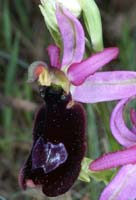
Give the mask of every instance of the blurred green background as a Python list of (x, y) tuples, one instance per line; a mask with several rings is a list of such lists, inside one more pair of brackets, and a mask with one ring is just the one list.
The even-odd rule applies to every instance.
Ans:
[[(35, 111), (42, 101), (39, 97), (36, 85), (29, 85), (26, 83), (27, 77), (27, 68), (29, 64), (36, 60), (47, 60), (46, 46), (52, 42), (52, 40), (45, 26), (43, 18), (38, 7), (39, 0), (0, 0), (0, 76), (0, 200), (37, 200), (48, 199), (36, 190), (21, 191), (18, 184), (18, 174), (21, 166), (25, 160), (29, 152), (32, 140), (32, 125)], [(104, 42), (105, 46), (118, 46), (120, 49), (120, 56), (118, 60), (111, 63), (106, 69), (115, 70), (115, 69), (126, 70), (135, 70), (136, 64), (136, 2), (133, 0), (104, 0), (106, 1), (98, 0), (97, 2), (101, 12), (102, 17)], [(115, 150), (119, 148), (119, 146), (112, 137), (109, 127), (109, 120), (110, 114), (115, 102), (111, 102), (109, 103), (103, 103), (85, 106), (88, 118), (88, 126), (87, 137), (88, 147), (87, 156), (91, 158), (95, 158), (105, 152)], [(68, 195), (67, 199), (80, 200), (97, 200), (100, 193), (104, 186), (102, 183), (97, 183), (92, 180), (89, 184), (78, 181), (75, 184)], [(62, 199), (60, 197), (56, 199)]]

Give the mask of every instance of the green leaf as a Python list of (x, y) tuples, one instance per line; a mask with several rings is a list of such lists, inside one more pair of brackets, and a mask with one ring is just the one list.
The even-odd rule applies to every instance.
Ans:
[(85, 181), (86, 182), (90, 182), (90, 174), (89, 176), (90, 173), (89, 168), (88, 168), (91, 161), (90, 159), (85, 157), (82, 162), (82, 166), (81, 171), (79, 176), (79, 180)]
[[(8, 66), (7, 67), (5, 81), (5, 85), (4, 83), (5, 89), (4, 87), (5, 91), (5, 95), (10, 95), (12, 96), (15, 91), (15, 89), (14, 85), (16, 84), (15, 80), (17, 68), (17, 64), (19, 49), (19, 35), (17, 34), (15, 38), (14, 44), (13, 44), (12, 48), (11, 59)], [(12, 123), (13, 115), (12, 109), (10, 107), (6, 107), (3, 111), (3, 121), (4, 127), (7, 132), (8, 129), (8, 132), (11, 128)]]
[(6, 47), (9, 49), (11, 48), (11, 38), (12, 34), (11, 25), (11, 18), (9, 8), (9, 2), (6, 0), (2, 3), (4, 3), (3, 8), (3, 32), (4, 34)]
[(86, 105), (87, 115), (87, 141), (88, 149), (87, 147), (88, 153), (88, 157), (95, 158), (99, 156), (100, 152), (99, 145), (98, 130), (97, 130), (98, 128), (96, 122), (96, 117), (95, 113), (93, 109), (93, 106), (91, 104), (87, 104), (89, 105)]
[(18, 56), (19, 50), (19, 35), (17, 34), (15, 39), (14, 44), (12, 48), (11, 59), (8, 66), (7, 67), (5, 82), (5, 94), (7, 95), (11, 95), (14, 90), (13, 86), (15, 83), (15, 79), (17, 67)]
[(58, 27), (55, 11), (55, 2), (54, 0), (50, 0), (44, 1), (46, 0), (41, 0), (41, 5), (39, 5), (39, 7), (43, 16), (47, 27), (55, 42), (60, 48), (61, 46), (61, 37)]
[(14, 1), (15, 8), (19, 18), (19, 21), (20, 29), (25, 30), (25, 34), (29, 37), (31, 37), (30, 29), (29, 20), (28, 20), (29, 18), (26, 5), (25, 5), (23, 0), (17, 0), (19, 1)]
[(109, 170), (98, 172), (94, 172), (89, 169), (89, 165), (92, 161), (92, 160), (86, 157), (85, 157), (82, 163), (82, 166), (81, 171), (79, 176), (79, 180), (85, 181), (86, 182), (90, 182), (90, 178), (91, 178), (98, 182), (102, 181), (106, 184), (108, 184), (108, 183), (111, 179), (113, 176), (115, 172), (115, 170)]
[(13, 115), (12, 109), (9, 107), (5, 107), (3, 110), (3, 125), (5, 130), (7, 131), (11, 130), (11, 126), (13, 117), (12, 113)]
[(96, 52), (98, 51), (102, 51), (103, 49), (103, 44), (102, 33), (102, 29), (101, 18), (99, 10), (94, 0), (79, 0), (81, 7), (83, 11), (83, 16), (85, 25), (91, 40), (93, 50)]

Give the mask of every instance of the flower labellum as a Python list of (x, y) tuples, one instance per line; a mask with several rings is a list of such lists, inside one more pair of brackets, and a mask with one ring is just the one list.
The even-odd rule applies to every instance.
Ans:
[[(33, 142), (32, 149), (28, 158), (20, 172), (19, 180), (22, 188), (25, 189), (28, 187), (41, 186), (44, 194), (51, 197), (60, 195), (68, 191), (78, 177), (81, 169), (81, 163), (83, 158), (85, 154), (86, 145), (85, 141), (86, 119), (84, 110), (82, 106), (78, 103), (71, 103), (71, 94), (67, 91), (61, 85), (62, 80), (67, 83), (67, 79), (65, 79), (65, 75), (58, 75), (56, 72), (56, 76), (54, 79), (54, 72), (52, 68), (44, 66), (44, 70), (41, 70), (42, 63), (39, 62), (38, 68), (32, 67), (36, 65), (31, 65), (32, 70), (33, 69), (33, 74), (41, 72), (38, 78), (39, 85), (40, 95), (44, 100), (45, 103), (42, 105), (36, 115), (34, 124), (33, 133)], [(32, 72), (30, 68), (28, 72)], [(60, 77), (62, 78), (60, 82)], [(46, 80), (50, 80), (49, 82)]]

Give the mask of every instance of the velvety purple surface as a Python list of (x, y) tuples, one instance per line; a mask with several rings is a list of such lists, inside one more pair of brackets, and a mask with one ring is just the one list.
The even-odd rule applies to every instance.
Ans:
[[(47, 97), (45, 94), (45, 100), (46, 104), (41, 107), (37, 113), (34, 125), (33, 134), (33, 147), (28, 159), (24, 165), (20, 173), (20, 184), (24, 190), (27, 186), (27, 180), (31, 180), (36, 185), (42, 185), (43, 192), (48, 196), (57, 196), (62, 194), (68, 191), (73, 184), (77, 178), (80, 172), (81, 166), (81, 162), (84, 156), (86, 147), (85, 138), (86, 120), (84, 110), (80, 104), (76, 103), (71, 108), (67, 109), (66, 107), (72, 97), (68, 96), (63, 96), (59, 97), (59, 94), (55, 96), (52, 92), (47, 92)], [(34, 151), (35, 146), (38, 140), (42, 140), (43, 146), (51, 143), (55, 145), (62, 143), (67, 151), (67, 158), (65, 162), (61, 164), (55, 169), (49, 172), (50, 173), (45, 173), (42, 167), (36, 168), (33, 166), (32, 155)], [(34, 164), (38, 166), (37, 160)]]

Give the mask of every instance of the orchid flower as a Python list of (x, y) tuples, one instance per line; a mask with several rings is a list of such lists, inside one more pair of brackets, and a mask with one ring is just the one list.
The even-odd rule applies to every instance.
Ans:
[[(63, 48), (63, 53), (61, 63), (60, 60), (60, 49), (54, 45), (50, 45), (48, 48), (48, 52), (51, 62), (51, 66), (56, 68), (64, 72), (70, 84), (70, 92), (74, 100), (84, 103), (94, 103), (99, 102), (116, 100), (129, 97), (136, 94), (136, 72), (130, 71), (95, 72), (100, 70), (103, 66), (107, 64), (112, 60), (117, 58), (119, 52), (118, 48), (114, 47), (110, 48), (107, 48), (102, 51), (92, 55), (84, 61), (83, 59), (85, 48), (85, 35), (82, 27), (78, 19), (68, 10), (62, 6), (57, 5), (56, 10), (56, 17), (57, 23), (59, 27), (59, 31), (62, 38)], [(85, 4), (81, 1), (84, 7), (87, 9)], [(38, 64), (34, 65), (33, 69), (35, 69)], [(43, 9), (43, 15), (45, 13)], [(92, 34), (95, 35), (95, 33)]]
[[(117, 71), (99, 72), (95, 72), (100, 70), (103, 66), (107, 64), (112, 60), (117, 58), (119, 51), (117, 47), (106, 48), (102, 51), (92, 55), (88, 58), (84, 60), (83, 59), (85, 48), (85, 37), (83, 29), (80, 23), (77, 18), (72, 15), (69, 11), (62, 7), (58, 7), (56, 14), (63, 43), (63, 53), (61, 63), (60, 60), (60, 49), (55, 45), (51, 45), (47, 48), (48, 54), (50, 58), (50, 63), (51, 67), (59, 71), (63, 72), (68, 81), (70, 85), (69, 91), (72, 95), (72, 99), (79, 102), (88, 103), (93, 103), (107, 101), (116, 100), (129, 97), (136, 94), (136, 72), (130, 71)], [(29, 70), (29, 76), (28, 81), (33, 81), (38, 78), (39, 74), (36, 74), (36, 69), (40, 66), (47, 67), (47, 64), (40, 61), (32, 64)]]
[(124, 112), (127, 105), (133, 99), (135, 100), (136, 96), (133, 96), (133, 97), (121, 100), (117, 105), (113, 111), (111, 118), (111, 128), (113, 136), (114, 136), (119, 143), (125, 147), (125, 149), (115, 152), (106, 154), (92, 162), (90, 165), (90, 169), (93, 171), (99, 171), (108, 169), (122, 166), (118, 173), (117, 174), (101, 194), (100, 200), (107, 200), (111, 199), (116, 200), (129, 200), (127, 199), (135, 200), (136, 198), (136, 112), (132, 107), (130, 110), (130, 118), (132, 123), (132, 127), (130, 130), (126, 125), (123, 116), (124, 118)]
[[(49, 196), (57, 196), (66, 192), (73, 184), (79, 175), (81, 167), (81, 163), (85, 154), (86, 144), (85, 140), (86, 124), (85, 113), (83, 107), (75, 101), (85, 102), (95, 102), (106, 101), (128, 97), (136, 92), (136, 72), (102, 72), (94, 73), (106, 64), (117, 57), (118, 53), (118, 48), (108, 48), (83, 60), (85, 41), (84, 31), (78, 19), (67, 10), (62, 7), (58, 7), (56, 15), (63, 43), (63, 50), (62, 61), (60, 58), (60, 49), (55, 45), (50, 45), (47, 50), (50, 60), (50, 66), (43, 62), (37, 61), (31, 64), (28, 70), (28, 81), (31, 82), (38, 81), (40, 89), (40, 96), (44, 99), (45, 103), (40, 108), (36, 115), (33, 131), (33, 142), (32, 149), (28, 158), (20, 172), (19, 181), (22, 188), (25, 189), (29, 186), (30, 187), (40, 186), (45, 194)], [(125, 92), (127, 89), (128, 93)]]

